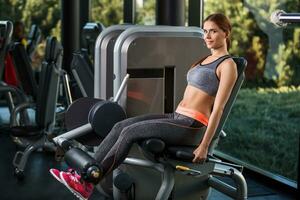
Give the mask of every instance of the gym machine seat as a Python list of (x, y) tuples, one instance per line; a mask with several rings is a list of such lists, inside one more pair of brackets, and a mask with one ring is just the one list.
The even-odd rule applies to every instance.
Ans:
[[(146, 186), (147, 180), (139, 176), (131, 178), (134, 173), (139, 173), (135, 170), (128, 170), (127, 167), (134, 166), (144, 167), (153, 169), (161, 174), (162, 181), (157, 193), (154, 195), (156, 200), (166, 200), (173, 196), (179, 199), (188, 199), (187, 195), (181, 196), (188, 190), (178, 192), (179, 187), (188, 187), (189, 193), (193, 193), (191, 187), (197, 192), (204, 190), (208, 190), (212, 187), (229, 196), (235, 199), (247, 199), (247, 185), (242, 173), (242, 166), (226, 163), (213, 157), (213, 152), (218, 142), (220, 137), (225, 136), (225, 134), (222, 130), (228, 116), (245, 77), (244, 73), (247, 63), (244, 58), (233, 58), (237, 65), (238, 71), (238, 78), (231, 93), (230, 97), (226, 105), (215, 135), (209, 149), (208, 159), (202, 164), (192, 163), (193, 155), (192, 153), (197, 146), (203, 135), (205, 127), (197, 134), (199, 138), (194, 145), (170, 146), (166, 145), (162, 140), (155, 138), (145, 140), (138, 145), (142, 152), (144, 159), (138, 158), (131, 155), (124, 160), (125, 165), (114, 171), (114, 176), (113, 185), (114, 190), (113, 194), (114, 198), (121, 195), (116, 192), (119, 188), (115, 189), (118, 185), (118, 177), (124, 175), (122, 179), (129, 176), (129, 180), (133, 180), (135, 186), (139, 188), (140, 196), (135, 196), (135, 198), (144, 197), (150, 190)], [(101, 169), (95, 160), (87, 153), (78, 148), (74, 148), (70, 145), (68, 140), (63, 140), (61, 145), (66, 150), (65, 159), (69, 166), (74, 168), (81, 173), (85, 180), (96, 183), (101, 179), (99, 172)], [(177, 176), (177, 171), (184, 176), (191, 176), (194, 180), (200, 182), (193, 186), (184, 186), (183, 182), (187, 180), (177, 182), (174, 188)], [(235, 187), (228, 184), (216, 178), (216, 176), (229, 177), (234, 181)], [(207, 198), (208, 192), (204, 192), (200, 198)], [(201, 182), (206, 186), (197, 188)]]
[[(248, 62), (243, 58), (238, 58), (233, 58), (237, 65), (238, 73), (238, 78), (231, 93), (230, 97), (226, 105), (217, 128), (216, 133), (209, 148), (208, 158), (205, 163), (199, 164), (191, 163), (194, 157), (193, 152), (201, 140), (205, 130), (201, 129), (200, 133), (195, 133), (199, 135), (199, 140), (196, 140), (195, 146), (186, 145), (180, 146), (169, 146), (159, 139), (149, 139), (142, 142), (140, 146), (147, 159), (148, 157), (153, 166), (162, 166), (163, 171), (160, 171), (163, 177), (160, 189), (155, 199), (158, 200), (168, 199), (173, 191), (175, 182), (175, 171), (178, 170), (187, 175), (198, 177), (205, 175), (204, 171), (213, 176), (207, 176), (207, 182), (209, 186), (218, 190), (235, 199), (247, 199), (247, 185), (244, 178), (241, 173), (243, 167), (229, 163), (225, 163), (213, 157), (213, 151), (217, 145), (220, 137), (226, 136), (222, 129), (225, 123), (245, 77), (244, 71)], [(223, 176), (230, 177), (235, 183), (235, 187), (229, 186), (214, 176)], [(125, 160), (125, 164), (139, 165), (134, 158), (129, 158)], [(172, 195), (176, 195), (176, 191), (175, 193)]]
[[(51, 149), (54, 145), (48, 141), (47, 137), (52, 133), (55, 121), (55, 116), (58, 92), (58, 86), (59, 82), (61, 65), (62, 61), (62, 47), (55, 37), (48, 37), (46, 43), (46, 49), (45, 56), (44, 60), (42, 64), (42, 68), (39, 86), (37, 94), (37, 99), (36, 104), (29, 103), (25, 103), (18, 106), (13, 112), (11, 116), (11, 123), (12, 127), (8, 130), (11, 135), (16, 143), (23, 144), (26, 148), (24, 152), (18, 151), (15, 155), (14, 159), (13, 164), (15, 168), (15, 173), (18, 178), (22, 178), (26, 163), (30, 154), (35, 150), (42, 148), (47, 147)], [(35, 107), (36, 111), (36, 118), (35, 116), (36, 123), (35, 125), (21, 126), (16, 126), (17, 123), (16, 118), (17, 113), (22, 110), (31, 107)]]

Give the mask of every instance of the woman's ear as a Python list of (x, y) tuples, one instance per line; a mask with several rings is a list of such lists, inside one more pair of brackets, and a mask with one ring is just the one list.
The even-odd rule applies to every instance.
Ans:
[(225, 36), (226, 38), (230, 38), (230, 33), (229, 32), (225, 32)]

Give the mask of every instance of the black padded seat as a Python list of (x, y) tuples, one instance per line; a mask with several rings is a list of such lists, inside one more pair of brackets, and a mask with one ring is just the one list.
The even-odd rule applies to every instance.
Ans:
[[(15, 126), (13, 123), (10, 131), (9, 131), (12, 136), (16, 136), (15, 133), (20, 137), (26, 137), (38, 134), (39, 133), (41, 134), (53, 124), (55, 116), (58, 89), (59, 77), (60, 75), (59, 71), (61, 67), (62, 48), (61, 46), (54, 37), (49, 37), (47, 40), (45, 58), (42, 64), (42, 68), (40, 80), (38, 89), (37, 93), (37, 97), (36, 104), (32, 104), (24, 105), (24, 108), (32, 107), (36, 108), (36, 126), (34, 129), (32, 125), (19, 126)], [(18, 44), (15, 45), (16, 52), (22, 52), (22, 56), (25, 52), (25, 49)], [(21, 129), (25, 129), (22, 132)], [(17, 133), (13, 132), (17, 130)], [(33, 133), (30, 132), (32, 129)], [(40, 129), (40, 131), (36, 130)], [(20, 134), (23, 133), (23, 135)]]
[[(80, 98), (73, 102), (69, 107), (65, 113), (65, 126), (68, 131), (72, 130), (88, 123), (89, 123), (88, 116), (89, 118), (89, 113), (93, 106), (99, 102), (104, 100), (88, 97), (84, 97), (86, 98)], [(90, 133), (80, 137), (76, 138), (77, 141), (85, 145), (90, 146), (97, 146), (101, 143), (102, 139), (102, 138), (97, 135), (94, 131), (91, 131)]]

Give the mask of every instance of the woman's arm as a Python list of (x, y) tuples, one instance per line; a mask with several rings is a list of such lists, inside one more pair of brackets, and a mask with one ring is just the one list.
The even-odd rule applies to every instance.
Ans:
[(223, 61), (218, 68), (219, 70), (219, 80), (220, 78), (219, 86), (214, 103), (213, 109), (212, 111), (206, 131), (200, 144), (195, 150), (194, 152), (193, 152), (195, 156), (193, 160), (193, 162), (202, 162), (206, 159), (208, 151), (208, 148), (214, 135), (218, 125), (221, 117), (223, 113), (224, 108), (228, 100), (232, 90), (237, 78), (237, 68), (235, 63), (232, 59), (228, 59), (224, 61)]

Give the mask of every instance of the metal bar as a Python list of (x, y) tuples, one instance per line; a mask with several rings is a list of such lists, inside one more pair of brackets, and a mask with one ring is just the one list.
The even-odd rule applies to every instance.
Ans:
[(124, 0), (123, 9), (123, 19), (124, 23), (134, 24), (135, 22), (136, 3), (136, 0)]
[[(79, 12), (80, 18), (80, 30), (82, 30), (86, 23), (89, 22), (90, 14), (90, 0), (80, 0), (80, 8)], [(80, 31), (80, 42), (81, 40), (80, 45), (82, 49), (83, 46), (83, 42), (82, 31)]]
[(168, 200), (173, 189), (175, 181), (174, 178), (174, 170), (171, 166), (167, 165), (164, 170), (163, 175), (162, 173), (163, 177), (162, 182), (159, 190), (156, 196), (155, 200)]
[(279, 20), (284, 22), (291, 23), (299, 23), (300, 21), (300, 14), (298, 15), (293, 15), (281, 14), (283, 15), (279, 16)]
[(124, 161), (125, 164), (133, 165), (138, 166), (150, 168), (155, 169), (160, 172), (164, 172), (164, 168), (162, 164), (158, 163), (155, 163), (149, 160), (146, 160), (134, 158), (127, 157)]
[(226, 183), (225, 183), (222, 181), (214, 177), (210, 177), (208, 180), (208, 182), (209, 186), (210, 186), (219, 191), (222, 193), (223, 193), (233, 198), (235, 198), (237, 189), (233, 187)]
[(235, 199), (247, 199), (247, 184), (241, 172), (234, 168), (224, 165), (220, 164), (216, 164), (214, 169), (212, 173), (210, 174), (223, 177), (229, 177), (234, 181), (235, 185), (235, 187), (233, 187), (222, 181), (218, 179), (211, 177), (208, 181), (209, 185), (213, 187), (223, 193)]
[(63, 65), (62, 65), (67, 72), (70, 72), (70, 68), (73, 54), (73, 52), (81, 50), (80, 49), (80, 0), (73, 0), (71, 1), (67, 0), (63, 0), (61, 1), (62, 11), (62, 30), (61, 34), (62, 42), (64, 48), (63, 61)]
[(127, 74), (124, 78), (118, 91), (116, 95), (117, 96), (115, 96), (113, 101), (116, 102), (118, 102), (121, 96), (121, 95), (125, 88), (126, 85), (127, 87), (127, 83), (129, 78), (129, 74)]
[(61, 145), (63, 141), (76, 138), (78, 137), (86, 134), (92, 130), (94, 130), (93, 129), (90, 123), (88, 123), (86, 124), (81, 126), (65, 133), (54, 138), (53, 139), (53, 140), (56, 144)]
[(185, 24), (185, 1), (181, 0), (156, 0), (156, 24), (159, 25), (163, 25), (180, 26), (184, 26)]
[(84, 97), (88, 97), (88, 96), (84, 88), (82, 83), (76, 70), (74, 69), (72, 69), (72, 73), (74, 77), (75, 81), (76, 79), (76, 83), (77, 83), (80, 90), (83, 96)]
[(72, 102), (73, 102), (70, 88), (69, 81), (69, 77), (67, 73), (64, 75), (64, 81), (65, 85), (64, 83), (65, 88), (66, 96), (68, 103), (68, 105), (72, 104)]
[(204, 10), (204, 1), (202, 0), (189, 0), (188, 5), (188, 25), (191, 26), (195, 26), (202, 27)]

